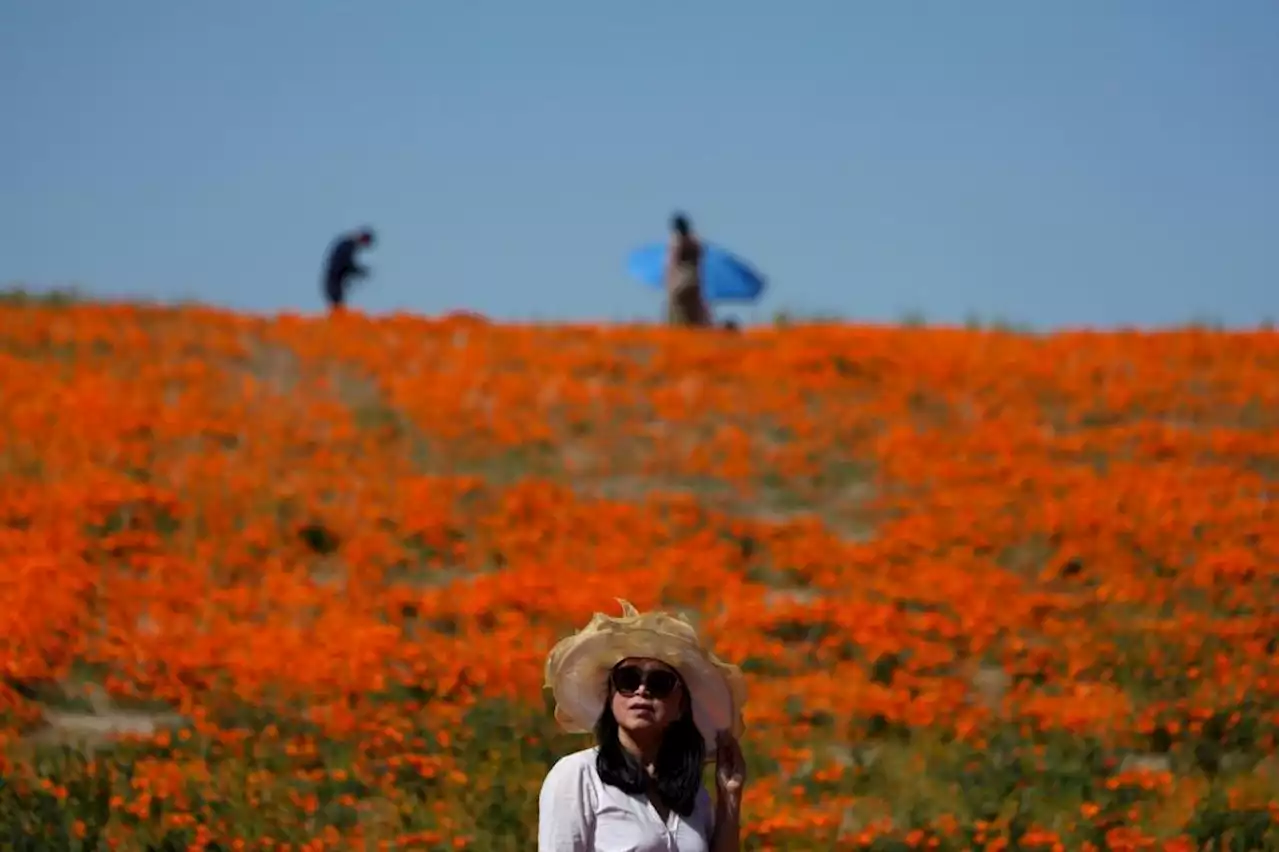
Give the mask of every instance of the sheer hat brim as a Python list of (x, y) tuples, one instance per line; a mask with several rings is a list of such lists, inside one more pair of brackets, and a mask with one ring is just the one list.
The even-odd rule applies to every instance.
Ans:
[(638, 613), (628, 602), (620, 600), (623, 610), (621, 618), (596, 613), (585, 628), (559, 642), (550, 652), (546, 666), (546, 684), (552, 691), (556, 704), (555, 718), (564, 730), (575, 733), (591, 732), (603, 711), (608, 695), (607, 679), (613, 666), (627, 658), (654, 658), (676, 669), (689, 691), (694, 721), (706, 743), (708, 758), (714, 757), (717, 734), (724, 730), (739, 738), (745, 728), (741, 712), (745, 701), (745, 683), (738, 667), (720, 660), (702, 645), (695, 629), (684, 617), (663, 612)]

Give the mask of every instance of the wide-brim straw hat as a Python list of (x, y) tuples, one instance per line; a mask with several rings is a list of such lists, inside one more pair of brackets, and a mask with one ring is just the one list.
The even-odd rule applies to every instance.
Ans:
[(694, 627), (681, 615), (657, 611), (641, 614), (626, 600), (618, 599), (624, 614), (619, 618), (596, 612), (586, 627), (561, 641), (550, 651), (545, 670), (545, 686), (551, 689), (556, 702), (555, 719), (569, 733), (592, 732), (608, 697), (608, 675), (617, 662), (630, 658), (647, 658), (661, 661), (678, 671), (689, 693), (695, 724), (705, 739), (708, 759), (714, 759), (717, 733), (724, 730), (739, 738), (745, 727), (741, 713), (746, 700), (745, 682), (739, 667), (722, 661), (701, 643)]

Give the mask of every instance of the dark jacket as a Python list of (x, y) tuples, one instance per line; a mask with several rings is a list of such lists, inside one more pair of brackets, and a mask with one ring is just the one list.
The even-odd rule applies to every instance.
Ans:
[(326, 290), (343, 289), (348, 278), (365, 276), (368, 270), (355, 262), (355, 253), (362, 248), (356, 236), (344, 236), (335, 241), (330, 249), (326, 265), (325, 276)]

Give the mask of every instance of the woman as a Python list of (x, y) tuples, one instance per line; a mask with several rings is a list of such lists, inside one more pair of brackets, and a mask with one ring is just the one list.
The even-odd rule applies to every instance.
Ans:
[(666, 264), (666, 275), (668, 294), (668, 319), (672, 325), (703, 327), (711, 325), (711, 316), (703, 296), (700, 274), (702, 246), (693, 233), (688, 219), (682, 214), (676, 214), (671, 221), (672, 232)]
[[(737, 852), (745, 765), (737, 739), (742, 734), (745, 690), (741, 672), (702, 647), (695, 630), (685, 619), (660, 612), (640, 614), (628, 603), (620, 600), (624, 615), (617, 619), (597, 612), (586, 628), (558, 643), (547, 658), (546, 681), (556, 700), (555, 718), (567, 732), (595, 731), (596, 745), (561, 758), (545, 777), (540, 797), (538, 852)], [(717, 797), (714, 806), (702, 783), (702, 770), (709, 757), (715, 757)]]

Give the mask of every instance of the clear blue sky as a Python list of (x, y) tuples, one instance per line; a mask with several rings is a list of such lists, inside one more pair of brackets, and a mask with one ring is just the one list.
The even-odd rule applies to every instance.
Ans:
[(367, 259), (376, 274), (354, 300), (368, 311), (473, 309), (499, 318), (656, 318), (659, 296), (624, 277), (627, 250), (662, 236), (672, 208), (685, 208), (704, 235), (744, 255), (769, 275), (772, 289), (756, 317), (781, 307), (880, 321), (917, 309), (936, 321), (960, 321), (969, 312), (1044, 325), (1167, 324), (1205, 315), (1249, 325), (1277, 314), (1277, 5), (1270, 0), (858, 1), (703, 0), (695, 3), (272, 0), (13, 2), (0, 8), (0, 283), (78, 284), (92, 293), (199, 300), (254, 311), (321, 310), (318, 276), (326, 244), (338, 231), (369, 222), (381, 241)]

